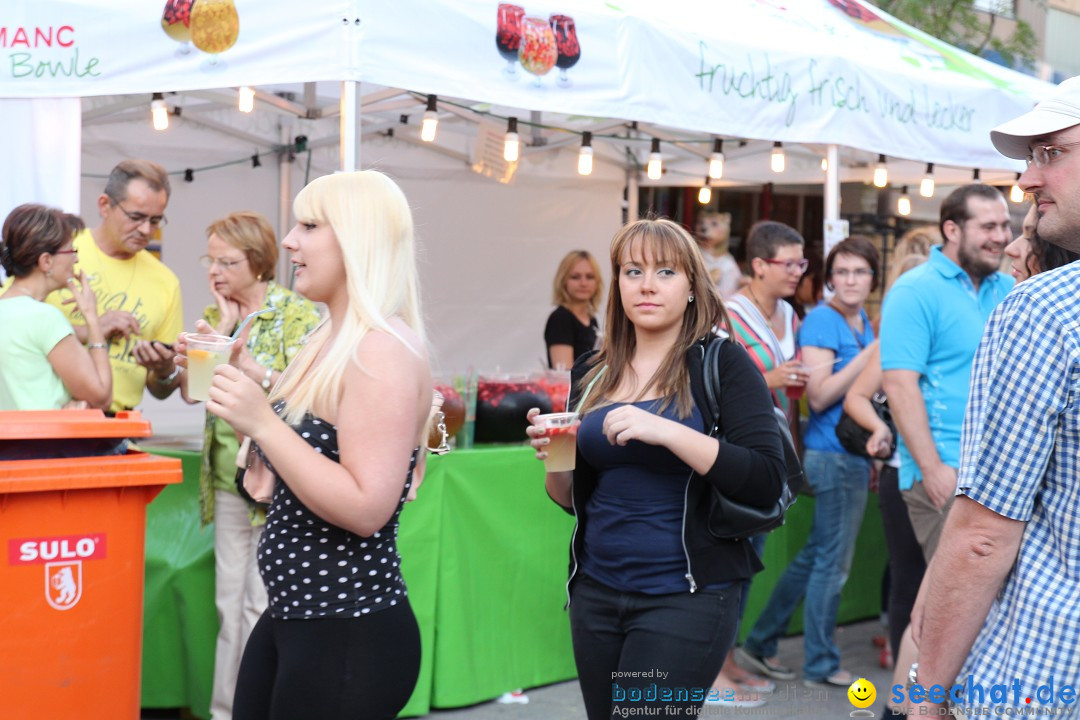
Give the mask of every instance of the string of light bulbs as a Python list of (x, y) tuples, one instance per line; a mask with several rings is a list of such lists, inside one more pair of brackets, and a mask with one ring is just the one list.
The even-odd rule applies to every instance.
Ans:
[[(549, 124), (521, 120), (514, 115), (505, 118), (490, 112), (478, 110), (466, 105), (443, 100), (443, 102), (486, 117), (506, 119), (507, 127), (504, 137), (503, 157), (506, 162), (520, 161), (521, 143), (518, 131), (519, 123), (530, 127), (581, 136), (581, 143), (577, 160), (577, 173), (583, 176), (591, 175), (594, 165), (593, 137), (622, 143), (649, 140), (650, 148), (645, 172), (650, 180), (660, 180), (665, 172), (661, 150), (661, 139), (657, 137), (636, 138), (613, 134), (597, 134), (591, 131), (581, 131)], [(706, 159), (707, 167), (704, 181), (699, 190), (699, 203), (708, 204), (712, 196), (711, 181), (723, 179), (725, 163), (722, 137), (704, 138), (693, 137), (668, 140), (678, 144), (712, 144), (712, 150)], [(424, 142), (433, 143), (437, 137), (439, 99), (434, 93), (423, 96), (425, 107), (421, 122), (420, 139)], [(169, 115), (180, 116), (180, 107), (170, 108), (161, 93), (152, 93), (151, 110), (153, 127), (160, 132), (169, 128)], [(783, 173), (786, 168), (786, 158), (782, 141), (773, 141), (770, 153), (770, 168), (775, 173)], [(879, 154), (873, 170), (872, 182), (875, 187), (884, 188), (888, 186), (887, 156)], [(253, 112), (256, 92), (250, 85), (237, 88), (239, 111), (246, 113)], [(932, 198), (935, 192), (934, 163), (928, 163), (919, 187), (919, 194), (925, 198)], [(253, 167), (260, 167), (259, 152), (252, 156), (191, 170), (200, 172), (250, 161)], [(1016, 180), (1010, 185), (1009, 200), (1014, 203), (1023, 202), (1024, 194), (1018, 183), (1020, 174), (1016, 173)], [(910, 199), (904, 185), (898, 203), (898, 214), (910, 215)], [(291, 150), (294, 146), (277, 146), (268, 152), (275, 153)], [(980, 182), (980, 168), (974, 168), (972, 176), (973, 182)], [(828, 170), (827, 158), (821, 158), (821, 170)], [(407, 124), (408, 115), (401, 115), (402, 124)], [(421, 99), (416, 93), (411, 93), (416, 99)]]

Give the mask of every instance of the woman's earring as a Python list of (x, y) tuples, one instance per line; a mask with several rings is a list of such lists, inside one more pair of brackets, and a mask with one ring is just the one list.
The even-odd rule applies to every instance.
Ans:
[(689, 304), (694, 302), (694, 296), (695, 295), (691, 294), (688, 299)]

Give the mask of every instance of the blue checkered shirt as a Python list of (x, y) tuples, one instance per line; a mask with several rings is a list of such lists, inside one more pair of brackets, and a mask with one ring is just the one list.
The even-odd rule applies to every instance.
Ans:
[(1019, 679), (1025, 692), (1034, 699), (1035, 689), (1053, 679), (1055, 693), (1064, 685), (1080, 686), (1080, 262), (1043, 274), (1017, 286), (991, 316), (974, 360), (970, 398), (962, 431), (961, 462), (957, 491), (1004, 517), (1027, 523), (1016, 562), (994, 603), (957, 681), (966, 680), (969, 674), (986, 688)]

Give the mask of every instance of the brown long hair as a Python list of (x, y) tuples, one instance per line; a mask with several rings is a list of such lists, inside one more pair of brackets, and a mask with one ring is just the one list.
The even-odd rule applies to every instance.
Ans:
[(687, 304), (679, 336), (656, 372), (638, 393), (638, 400), (653, 388), (664, 398), (658, 411), (663, 412), (674, 399), (680, 419), (691, 415), (693, 404), (685, 356), (695, 342), (713, 332), (715, 327), (730, 329), (728, 316), (720, 296), (710, 278), (696, 242), (684, 228), (668, 219), (641, 219), (626, 225), (613, 237), (610, 252), (612, 274), (607, 305), (606, 332), (601, 349), (592, 360), (592, 366), (581, 381), (583, 388), (599, 376), (581, 409), (582, 414), (610, 403), (607, 399), (616, 389), (627, 372), (633, 372), (630, 364), (636, 350), (636, 330), (624, 311), (619, 285), (621, 259), (625, 253), (635, 259), (648, 253), (659, 262), (667, 264), (688, 275), (694, 301)]

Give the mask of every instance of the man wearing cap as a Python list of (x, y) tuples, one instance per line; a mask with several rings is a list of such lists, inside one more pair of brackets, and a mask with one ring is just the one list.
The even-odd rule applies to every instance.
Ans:
[[(975, 357), (970, 401), (965, 415), (957, 495), (912, 617), (913, 632), (921, 652), (909, 678), (922, 686), (980, 685), (986, 690), (965, 692), (959, 705), (967, 709), (1006, 705), (1008, 714), (1033, 714), (1041, 708), (1070, 708), (1080, 700), (1080, 299), (1080, 262), (1036, 276), (1016, 288), (992, 314)], [(992, 130), (991, 140), (1002, 154), (1029, 163), (1018, 184), (1036, 199), (1039, 235), (1070, 250), (1080, 248), (1080, 80), (1079, 76), (1062, 83), (1053, 95), (1029, 112)], [(990, 693), (993, 685), (1008, 685), (1007, 693)]]

